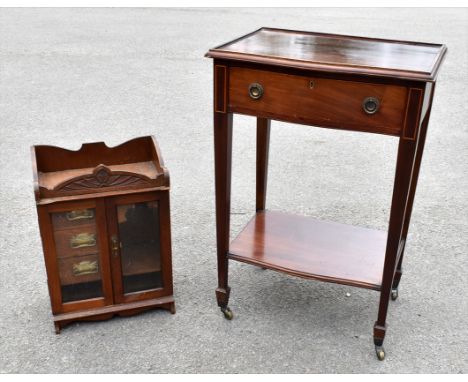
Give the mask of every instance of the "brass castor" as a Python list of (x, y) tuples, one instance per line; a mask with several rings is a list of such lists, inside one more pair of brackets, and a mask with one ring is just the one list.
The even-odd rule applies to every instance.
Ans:
[(398, 297), (398, 290), (399, 289), (395, 288), (391, 290), (391, 297), (392, 301), (395, 301)]
[(233, 316), (233, 313), (229, 307), (224, 307), (226, 308), (221, 308), (222, 313), (223, 313), (225, 318), (228, 320), (232, 320)]
[(375, 346), (376, 355), (379, 360), (382, 361), (385, 359), (385, 352), (383, 347), (381, 346)]

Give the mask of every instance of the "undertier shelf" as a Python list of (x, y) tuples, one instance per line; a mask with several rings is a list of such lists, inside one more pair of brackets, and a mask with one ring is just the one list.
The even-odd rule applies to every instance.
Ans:
[(256, 214), (230, 245), (229, 258), (251, 264), (280, 271), (297, 276), (376, 290), (380, 290), (383, 270), (387, 237), (387, 232), (337, 223), (321, 221), (314, 218), (272, 211), (263, 211)]

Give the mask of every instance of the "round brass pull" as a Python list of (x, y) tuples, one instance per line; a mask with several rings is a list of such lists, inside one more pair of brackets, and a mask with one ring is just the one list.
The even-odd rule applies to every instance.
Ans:
[(380, 106), (380, 102), (377, 98), (373, 97), (369, 97), (365, 98), (362, 104), (362, 105), (364, 112), (371, 115), (376, 113), (378, 110)]
[(249, 85), (249, 94), (252, 99), (258, 99), (262, 97), (264, 92), (262, 85), (261, 85), (258, 83), (253, 83)]

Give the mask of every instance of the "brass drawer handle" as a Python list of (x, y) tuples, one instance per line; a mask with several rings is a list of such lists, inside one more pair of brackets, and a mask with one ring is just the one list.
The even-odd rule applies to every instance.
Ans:
[(66, 214), (66, 218), (68, 221), (72, 221), (84, 219), (92, 219), (94, 216), (94, 211), (91, 209), (86, 209), (82, 210), (75, 210), (71, 211)]
[(368, 97), (363, 100), (362, 105), (364, 112), (370, 115), (375, 114), (378, 110), (380, 106), (380, 102), (377, 98), (373, 97)]
[(263, 96), (264, 92), (263, 86), (258, 83), (251, 83), (249, 86), (249, 94), (252, 99), (259, 99)]
[(89, 247), (97, 245), (96, 244), (96, 235), (91, 233), (81, 233), (71, 237), (70, 242), (70, 247), (74, 249), (85, 247)]
[(73, 275), (76, 276), (98, 273), (98, 264), (97, 260), (93, 261), (82, 261), (76, 264), (73, 264)]

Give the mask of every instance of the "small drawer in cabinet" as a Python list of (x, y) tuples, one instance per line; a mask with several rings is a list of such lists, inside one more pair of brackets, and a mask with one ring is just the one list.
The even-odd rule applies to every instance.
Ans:
[(267, 118), (327, 127), (357, 130), (394, 135), (399, 135), (404, 122), (407, 100), (407, 88), (403, 86), (386, 84), (350, 81), (289, 74), (259, 70), (241, 67), (231, 67), (229, 71), (229, 111), (260, 116)]
[(98, 236), (95, 224), (90, 226), (77, 227), (64, 230), (59, 230), (54, 232), (57, 257), (65, 257), (88, 254), (97, 252), (99, 248)]
[(91, 255), (63, 258), (58, 259), (59, 272), (62, 285), (66, 285), (84, 283), (96, 281), (101, 278), (100, 274), (99, 257), (96, 253)]
[(66, 229), (86, 225), (95, 225), (95, 208), (89, 208), (87, 209), (79, 209), (61, 212), (52, 213), (52, 221), (54, 230)]

